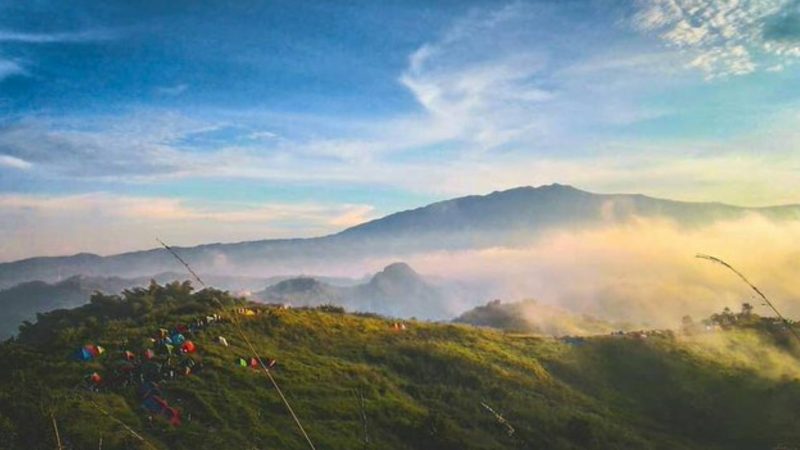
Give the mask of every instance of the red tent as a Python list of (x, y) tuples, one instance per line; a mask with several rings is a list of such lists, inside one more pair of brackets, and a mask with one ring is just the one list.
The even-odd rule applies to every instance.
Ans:
[(181, 347), (181, 350), (186, 353), (193, 353), (196, 351), (196, 347), (194, 343), (192, 341), (186, 340)]

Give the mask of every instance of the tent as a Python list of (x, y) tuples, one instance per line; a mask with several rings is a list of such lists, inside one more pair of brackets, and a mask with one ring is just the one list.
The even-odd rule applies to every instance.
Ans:
[(73, 356), (74, 359), (80, 361), (85, 361), (83, 362), (89, 361), (93, 359), (93, 355), (92, 354), (86, 347), (79, 348), (81, 349), (76, 350)]
[(149, 395), (142, 403), (142, 407), (153, 414), (163, 414), (172, 426), (177, 426), (181, 425), (180, 412), (174, 408), (170, 407), (166, 401), (160, 395)]
[(124, 351), (123, 352), (123, 358), (128, 361), (134, 361), (135, 359), (135, 355), (133, 352), (126, 350)]
[(247, 367), (248, 365), (248, 361), (243, 358), (239, 358), (236, 360), (236, 364), (242, 367)]
[(181, 347), (181, 351), (185, 353), (193, 353), (196, 351), (196, 347), (194, 343), (191, 341), (186, 340)]
[(217, 338), (217, 342), (222, 345), (226, 347), (230, 346), (229, 345), (225, 337), (219, 336)]
[(143, 353), (143, 358), (146, 360), (151, 360), (155, 355), (154, 351), (150, 349), (146, 349)]
[(170, 338), (171, 342), (176, 345), (180, 345), (187, 341), (184, 335), (180, 333), (174, 333)]
[(79, 349), (73, 354), (73, 358), (79, 361), (89, 361), (97, 357), (105, 351), (102, 347), (92, 344), (88, 344)]
[(93, 372), (86, 377), (87, 381), (91, 382), (92, 384), (97, 385), (101, 384), (103, 380), (101, 376), (96, 372)]

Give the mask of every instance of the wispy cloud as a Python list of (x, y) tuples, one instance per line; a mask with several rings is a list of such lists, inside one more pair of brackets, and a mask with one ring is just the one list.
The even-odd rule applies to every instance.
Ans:
[(0, 81), (8, 77), (16, 75), (25, 75), (26, 71), (23, 67), (19, 62), (7, 59), (0, 58)]
[(87, 30), (63, 32), (50, 32), (42, 33), (26, 32), (6, 30), (0, 30), (0, 43), (21, 43), (36, 44), (59, 43), (79, 43), (115, 39), (119, 34), (111, 30), (97, 29)]
[(723, 76), (750, 74), (760, 68), (770, 67), (774, 70), (800, 56), (800, 40), (791, 36), (791, 26), (787, 27), (797, 15), (798, 4), (792, 0), (745, 1), (670, 0), (639, 0), (640, 9), (633, 19), (634, 25), (641, 30), (657, 33), (660, 38), (669, 45), (682, 49), (692, 55), (688, 65), (703, 71), (708, 79)]
[(28, 169), (33, 166), (31, 163), (22, 159), (7, 155), (0, 154), (0, 167), (3, 167), (15, 169)]
[(157, 87), (154, 91), (160, 95), (169, 96), (178, 96), (186, 92), (189, 87), (188, 84), (181, 83), (175, 85), (169, 86), (165, 86)]

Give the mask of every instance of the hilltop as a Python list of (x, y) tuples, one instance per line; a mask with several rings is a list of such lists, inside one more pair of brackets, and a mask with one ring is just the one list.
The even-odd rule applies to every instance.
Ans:
[[(274, 273), (323, 272), (335, 261), (337, 265), (377, 257), (399, 258), (413, 252), (523, 245), (547, 230), (566, 230), (626, 221), (634, 217), (664, 218), (689, 227), (756, 214), (775, 220), (797, 220), (800, 216), (800, 205), (791, 205), (761, 208), (747, 208), (715, 203), (697, 203), (666, 200), (635, 194), (595, 194), (569, 186), (555, 184), (537, 187), (523, 187), (482, 195), (467, 196), (434, 203), (420, 208), (395, 213), (330, 235), (314, 238), (265, 240), (225, 244), (216, 243), (178, 249), (181, 255), (199, 272), (218, 275), (260, 277), (267, 271)], [(33, 258), (0, 264), (0, 288), (35, 280), (50, 282), (74, 275), (134, 277), (150, 277), (158, 273), (176, 270), (175, 262), (163, 248), (106, 256), (84, 253), (71, 256)]]
[[(0, 344), (0, 402), (0, 448), (53, 448), (52, 413), (67, 448), (96, 448), (101, 437), (105, 448), (146, 448), (119, 424), (129, 426), (157, 448), (183, 449), (214, 448), (305, 448), (305, 444), (263, 373), (237, 363), (250, 355), (229, 318), (241, 319), (243, 332), (265, 358), (277, 360), (272, 372), (319, 449), (368, 448), (405, 449), (615, 448), (648, 449), (772, 448), (799, 445), (800, 393), (798, 348), (783, 329), (756, 317), (743, 321), (728, 313), (720, 317), (721, 331), (689, 338), (670, 333), (635, 336), (596, 336), (575, 340), (544, 338), (459, 325), (406, 321), (402, 330), (393, 321), (370, 315), (354, 315), (332, 307), (289, 309), (260, 306), (212, 289), (194, 293), (187, 282), (129, 290), (121, 297), (96, 294), (87, 306), (43, 314), (37, 323), (24, 326), (16, 340)], [(84, 377), (96, 371), (105, 380), (131, 379), (114, 375), (139, 362), (159, 330), (197, 323), (205, 325), (185, 332), (196, 346), (191, 373), (158, 382), (162, 399), (181, 413), (181, 426), (172, 426), (160, 414), (147, 413), (136, 382), (104, 382), (97, 385)], [(70, 357), (87, 344), (103, 346), (106, 351), (87, 363)], [(484, 402), (508, 421), (513, 433), (480, 403)], [(123, 350), (133, 351), (132, 362), (123, 359)], [(158, 352), (154, 359), (167, 364), (165, 356)], [(219, 343), (217, 337), (224, 336), (229, 347)]]
[(352, 311), (370, 312), (395, 317), (413, 317), (438, 320), (449, 319), (456, 312), (449, 309), (447, 290), (428, 282), (406, 263), (397, 262), (389, 265), (365, 282), (349, 286), (336, 286), (312, 277), (299, 277), (285, 280), (253, 294), (253, 298), (268, 303), (283, 303), (295, 306), (316, 306), (331, 304), (342, 306)]
[(550, 305), (542, 304), (531, 298), (518, 302), (504, 303), (500, 300), (494, 300), (484, 305), (476, 307), (457, 316), (452, 322), (489, 327), (515, 332), (521, 332), (555, 336), (572, 335), (587, 335), (606, 334), (619, 329), (628, 327), (615, 324), (586, 315), (576, 314), (562, 308)]

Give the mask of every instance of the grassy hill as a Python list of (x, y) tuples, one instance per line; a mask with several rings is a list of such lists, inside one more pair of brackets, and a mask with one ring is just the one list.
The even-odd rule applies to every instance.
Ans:
[[(245, 334), (264, 357), (278, 360), (272, 372), (319, 449), (380, 449), (629, 448), (633, 449), (800, 448), (800, 393), (798, 351), (784, 330), (765, 321), (685, 338), (666, 333), (643, 336), (603, 336), (570, 341), (506, 333), (463, 325), (405, 322), (406, 330), (395, 329), (394, 321), (374, 316), (347, 314), (336, 308), (283, 309), (249, 305), (260, 310), (256, 316), (237, 315)], [(264, 374), (234, 361), (250, 354), (231, 322), (215, 322), (189, 335), (199, 350), (191, 356), (198, 371), (160, 383), (163, 398), (181, 412), (182, 424), (174, 428), (161, 417), (149, 418), (135, 384), (103, 383), (93, 392), (83, 377), (95, 371), (110, 381), (121, 366), (123, 349), (141, 354), (159, 328), (171, 328), (216, 313), (225, 316), (244, 302), (212, 289), (193, 293), (189, 284), (174, 284), (127, 291), (122, 297), (95, 295), (91, 303), (78, 309), (54, 311), (22, 329), (18, 338), (0, 346), (0, 448), (54, 448), (53, 416), (66, 448), (101, 448), (240, 449), (263, 448), (288, 449), (307, 447)], [(105, 353), (86, 363), (70, 359), (75, 350), (90, 342), (105, 347)], [(493, 408), (514, 428), (512, 435), (481, 402)], [(139, 442), (121, 423), (141, 434), (147, 443)], [(224, 335), (230, 347), (215, 341)]]
[(465, 312), (455, 318), (453, 322), (493, 328), (516, 332), (523, 332), (554, 336), (573, 335), (588, 335), (607, 334), (613, 331), (629, 327), (611, 323), (586, 315), (579, 315), (555, 306), (543, 304), (531, 299), (527, 299), (518, 302), (504, 303), (500, 300), (494, 300)]

